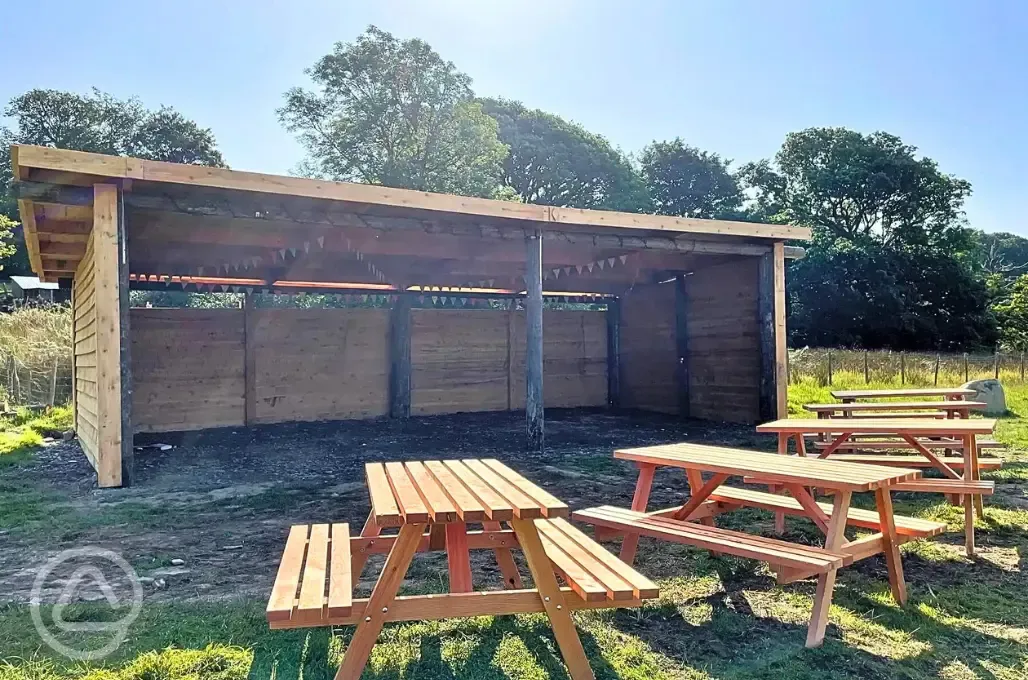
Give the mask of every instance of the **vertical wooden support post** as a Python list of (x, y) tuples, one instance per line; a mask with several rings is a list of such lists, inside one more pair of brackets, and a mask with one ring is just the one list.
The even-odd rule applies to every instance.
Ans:
[(905, 353), (901, 350), (899, 354), (900, 362), (900, 369), (901, 385), (905, 385), (906, 376), (905, 365)]
[(256, 424), (256, 360), (257, 316), (255, 306), (255, 300), (251, 292), (244, 295), (243, 304), (244, 342), (244, 422), (247, 427)]
[(410, 295), (400, 294), (390, 310), (390, 343), (389, 347), (390, 363), (390, 417), (400, 419), (409, 418), (411, 407), (411, 300)]
[(542, 237), (537, 230), (526, 238), (526, 272), (525, 276), (526, 290), (525, 306), (526, 316), (526, 405), (527, 436), (529, 450), (542, 451), (544, 446), (543, 357), (542, 260)]
[(686, 287), (684, 274), (678, 274), (675, 279), (675, 318), (676, 328), (675, 332), (676, 344), (676, 380), (678, 399), (678, 413), (680, 417), (690, 417), (690, 383), (689, 360), (688, 325), (688, 293)]
[(787, 417), (788, 360), (786, 330), (785, 272), (784, 243), (776, 242), (769, 253), (761, 256), (758, 280), (758, 308), (760, 317), (761, 361), (759, 400), (761, 421)]
[(127, 244), (125, 240), (123, 213), (118, 186), (97, 183), (94, 187), (94, 225), (93, 230), (97, 365), (97, 397), (98, 443), (96, 457), (98, 484), (103, 487), (129, 485), (132, 473), (131, 388), (128, 361), (128, 327)]
[(607, 304), (606, 318), (607, 328), (607, 371), (608, 407), (615, 409), (620, 408), (620, 300), (612, 297)]

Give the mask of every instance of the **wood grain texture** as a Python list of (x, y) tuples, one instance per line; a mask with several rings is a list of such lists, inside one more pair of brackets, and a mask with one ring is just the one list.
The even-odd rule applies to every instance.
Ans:
[(75, 428), (77, 437), (87, 457), (95, 469), (98, 444), (96, 350), (95, 278), (93, 266), (93, 240), (90, 234), (86, 251), (73, 280), (73, 322), (75, 343), (74, 356), (74, 376)]
[(121, 315), (118, 223), (119, 219), (118, 188), (112, 185), (95, 185), (94, 190), (93, 255), (92, 260), (94, 283), (95, 345), (97, 404), (97, 444), (95, 465), (99, 487), (120, 487), (123, 481), (122, 460), (123, 433), (122, 406)]
[(679, 393), (676, 377), (677, 346), (676, 339), (675, 286), (670, 283), (655, 285), (638, 285), (622, 297), (621, 304), (620, 348), (621, 352), (621, 402), (623, 407), (677, 414)]

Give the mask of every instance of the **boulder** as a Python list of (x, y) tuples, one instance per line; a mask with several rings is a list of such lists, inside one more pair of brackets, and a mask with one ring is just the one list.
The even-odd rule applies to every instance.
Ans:
[(962, 388), (975, 390), (976, 394), (967, 398), (970, 400), (983, 402), (987, 405), (982, 413), (987, 416), (1001, 416), (1007, 413), (1004, 391), (999, 380), (992, 379), (969, 381), (962, 386)]

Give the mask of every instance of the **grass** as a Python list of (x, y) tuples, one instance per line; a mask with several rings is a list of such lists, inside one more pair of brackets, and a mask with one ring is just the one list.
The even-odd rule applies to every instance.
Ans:
[(73, 422), (71, 407), (58, 406), (47, 409), (42, 413), (37, 413), (26, 408), (19, 408), (14, 416), (0, 418), (0, 464), (16, 462), (23, 459), (32, 451), (41, 446), (45, 437), (60, 437), (62, 432), (72, 428)]
[[(1024, 556), (1028, 554), (1028, 503), (1024, 503), (1028, 463), (1028, 386), (1007, 389), (1009, 415), (1001, 419), (997, 436), (1009, 446), (1006, 468), (992, 475), (999, 487), (977, 525), (981, 555), (970, 561), (962, 553), (962, 513), (931, 494), (896, 494), (896, 512), (947, 521), (954, 534), (902, 547), (911, 601), (899, 608), (890, 597), (882, 559), (867, 560), (839, 573), (826, 645), (814, 651), (803, 647), (814, 587), (811, 581), (778, 587), (764, 565), (680, 546), (643, 541), (639, 567), (661, 584), (662, 596), (639, 609), (583, 612), (574, 616), (597, 678), (676, 680), (828, 678), (862, 680), (867, 678), (1023, 680), (1028, 677), (1028, 584)], [(148, 601), (124, 643), (105, 661), (84, 664), (63, 659), (40, 642), (25, 604), (0, 605), (0, 680), (233, 680), (247, 678), (326, 680), (333, 677), (353, 628), (270, 631), (264, 621), (263, 601), (239, 598), (226, 600)], [(398, 624), (385, 627), (363, 677), (377, 680), (536, 679), (567, 677), (549, 627), (541, 614)], [(156, 509), (125, 503), (86, 513), (11, 471), (0, 469), (0, 531), (68, 537), (91, 526), (171, 526), (182, 509)], [(831, 399), (828, 390), (811, 378), (790, 386), (790, 408), (798, 415), (801, 404)], [(728, 515), (718, 522), (727, 528), (770, 531), (771, 515), (754, 510)], [(268, 513), (294, 504), (287, 491), (274, 489), (239, 502)], [(622, 470), (609, 459), (589, 458), (560, 465), (588, 474), (617, 475)], [(110, 619), (107, 604), (73, 604), (64, 619), (86, 622)], [(65, 414), (50, 414), (50, 425), (21, 416), (3, 425), (42, 435), (49, 426), (60, 426)], [(816, 529), (796, 520), (788, 525), (789, 539), (816, 541)], [(404, 587), (405, 592), (422, 592), (430, 575), (414, 569)], [(93, 633), (68, 633), (74, 641), (101, 646), (107, 639)], [(864, 385), (861, 374), (849, 386), (839, 374), (835, 388)], [(856, 504), (868, 508), (868, 498), (857, 498)], [(148, 569), (167, 561), (158, 555)], [(204, 511), (218, 512), (220, 506), (211, 503)]]

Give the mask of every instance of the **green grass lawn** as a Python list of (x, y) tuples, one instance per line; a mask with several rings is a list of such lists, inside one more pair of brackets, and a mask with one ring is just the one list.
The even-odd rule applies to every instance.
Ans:
[[(641, 679), (792, 678), (847, 679), (893, 678), (959, 680), (977, 678), (1008, 680), (1028, 678), (1028, 496), (1028, 387), (1015, 387), (1007, 392), (1010, 415), (1001, 421), (997, 436), (1008, 445), (1005, 469), (990, 476), (997, 481), (997, 494), (986, 502), (986, 516), (977, 523), (980, 554), (974, 561), (963, 557), (962, 511), (929, 494), (896, 494), (896, 512), (948, 521), (953, 533), (932, 541), (911, 543), (902, 547), (910, 599), (902, 609), (891, 600), (882, 559), (871, 559), (840, 572), (824, 647), (811, 651), (803, 647), (814, 587), (813, 581), (778, 587), (764, 565), (643, 539), (639, 567), (661, 584), (661, 598), (639, 609), (579, 613), (574, 616), (597, 677)], [(47, 680), (73, 678), (96, 680), (183, 680), (257, 678), (319, 680), (332, 678), (352, 629), (269, 631), (263, 616), (264, 601), (233, 598), (212, 601), (194, 600), (147, 603), (122, 646), (103, 662), (80, 664), (55, 655), (37, 637), (26, 604), (0, 605), (0, 680)], [(530, 680), (568, 677), (542, 614), (387, 625), (363, 678), (433, 680), (511, 678)], [(37, 515), (41, 500), (4, 477), (11, 465), (0, 470), (0, 530), (48, 526)], [(770, 515), (747, 510), (718, 519), (724, 527), (770, 530)], [(826, 389), (807, 381), (792, 387), (789, 404), (796, 414), (803, 403), (830, 399)], [(64, 619), (93, 622), (112, 615), (106, 605), (76, 604)], [(790, 538), (816, 541), (816, 531), (798, 519), (789, 523)], [(575, 463), (583, 473), (609, 469), (609, 458), (595, 456)], [(125, 509), (92, 521), (119, 523), (136, 521)], [(37, 432), (36, 427), (24, 422), (14, 426)], [(857, 498), (857, 504), (867, 507), (869, 498)]]

